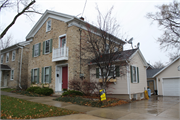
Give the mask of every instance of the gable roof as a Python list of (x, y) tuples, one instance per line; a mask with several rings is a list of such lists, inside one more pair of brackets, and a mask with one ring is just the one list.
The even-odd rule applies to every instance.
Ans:
[(178, 57), (173, 61), (166, 66), (153, 76), (154, 77), (155, 77), (161, 73), (170, 66), (179, 59), (180, 59), (180, 56)]
[(147, 69), (147, 78), (153, 78), (154, 75), (162, 69)]
[[(47, 10), (45, 12), (34, 26), (31, 30), (26, 37), (26, 40), (28, 40), (34, 37), (34, 36), (46, 21), (49, 18), (51, 18), (59, 20), (64, 22), (68, 24), (68, 27), (75, 26), (76, 26), (82, 29), (87, 30), (87, 26), (86, 28), (87, 24), (89, 24), (93, 30), (94, 29), (101, 30), (95, 26), (92, 26), (94, 25), (88, 23), (81, 19), (74, 16), (61, 13), (53, 11)], [(124, 41), (120, 39), (115, 36), (112, 35), (112, 36), (114, 40), (122, 43), (125, 44), (125, 41)], [(97, 35), (99, 34), (97, 33), (96, 33)]]
[[(144, 65), (144, 66), (148, 66), (147, 63), (144, 58), (142, 54), (139, 49), (132, 49), (128, 50), (122, 51), (115, 55), (117, 56), (114, 57), (114, 61), (127, 61), (125, 60), (130, 61), (133, 57), (134, 55), (138, 53), (143, 61)], [(97, 61), (102, 62), (108, 59), (107, 56), (111, 54), (103, 54), (99, 59), (99, 60)], [(92, 63), (96, 64), (95, 61), (96, 60), (94, 60), (90, 61), (91, 65)], [(109, 56), (111, 57), (114, 55)]]

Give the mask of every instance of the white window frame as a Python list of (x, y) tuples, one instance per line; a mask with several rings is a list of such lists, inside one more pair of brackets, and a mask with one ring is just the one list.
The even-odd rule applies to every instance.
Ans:
[[(47, 40), (46, 40), (44, 44), (45, 45), (44, 48), (44, 54), (49, 54), (50, 53), (50, 49), (51, 39)], [(49, 52), (46, 53), (46, 41), (49, 41)]]
[(133, 94), (133, 99), (134, 97), (137, 101), (137, 94)]
[(65, 37), (65, 43), (64, 47), (66, 47), (66, 41), (67, 43), (66, 34), (62, 34), (64, 35), (60, 35), (59, 38), (59, 48), (62, 48), (60, 47), (61, 45), (61, 38)]
[[(113, 69), (114, 73), (114, 77), (115, 75), (116, 77), (116, 70), (115, 69), (116, 69), (115, 65), (112, 65), (112, 67), (114, 67), (114, 71)], [(99, 67), (99, 78), (102, 78), (101, 73), (101, 69)], [(113, 76), (110, 76), (109, 74), (108, 78), (113, 77)]]
[[(9, 53), (6, 53), (6, 63), (10, 62), (9, 61)], [(7, 61), (7, 57), (8, 55), (8, 59)]]
[(45, 72), (46, 68), (49, 68), (48, 79), (49, 80), (51, 79), (49, 78), (50, 76), (49, 72), (50, 74), (50, 66), (46, 66), (45, 68), (44, 66), (44, 74), (43, 79), (44, 77), (43, 82), (44, 83), (51, 83), (48, 81), (49, 82), (45, 82), (46, 76), (46, 72), (45, 74), (46, 70)]
[(144, 98), (144, 93), (140, 93), (141, 100), (142, 99)]
[[(15, 61), (16, 51), (14, 51), (16, 50), (12, 51), (12, 61)], [(13, 55), (14, 55), (14, 59), (13, 60)], [(13, 53), (14, 53), (14, 54), (13, 54)]]
[[(34, 54), (34, 57), (38, 57), (39, 56), (39, 50), (40, 52), (39, 47), (39, 43), (38, 43), (34, 45), (34, 52), (33, 50)], [(37, 44), (38, 48), (37, 51), (38, 49), (38, 54), (36, 56), (35, 53), (35, 47)]]
[[(105, 53), (110, 53), (110, 51), (109, 44), (106, 44), (105, 47)], [(107, 50), (107, 48), (108, 48), (108, 49)]]
[[(14, 69), (11, 69), (11, 73), (10, 80), (14, 80)], [(13, 70), (13, 75), (12, 73)]]
[(1, 64), (3, 64), (4, 58), (3, 54), (2, 56), (1, 54)]
[[(137, 71), (137, 67), (132, 65), (132, 71), (133, 79), (133, 83), (138, 83), (138, 76)], [(134, 67), (135, 69), (136, 74), (135, 75), (136, 81), (134, 81), (134, 72), (133, 74), (134, 71)]]
[[(51, 31), (52, 23), (51, 19), (50, 21), (49, 19), (46, 23), (46, 32), (47, 32)], [(50, 26), (50, 30), (49, 28), (48, 25), (49, 27), (49, 23), (51, 27)]]
[[(33, 79), (32, 82), (34, 82), (34, 83), (37, 84), (37, 82), (35, 83), (35, 81), (34, 81), (34, 70), (37, 70), (38, 73), (38, 68), (35, 68), (33, 69)], [(37, 74), (39, 74), (37, 73)], [(37, 76), (38, 77), (38, 75)]]

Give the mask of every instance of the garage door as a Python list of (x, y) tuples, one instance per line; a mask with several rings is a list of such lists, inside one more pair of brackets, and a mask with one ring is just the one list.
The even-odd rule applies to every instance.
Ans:
[(163, 79), (163, 95), (166, 96), (180, 96), (180, 79), (178, 78), (174, 79), (176, 78), (170, 78), (168, 79)]

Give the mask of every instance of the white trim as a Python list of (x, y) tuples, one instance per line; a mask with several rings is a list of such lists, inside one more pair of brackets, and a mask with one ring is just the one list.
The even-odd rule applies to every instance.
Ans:
[[(6, 63), (10, 62), (9, 61), (9, 53), (10, 52), (6, 53)], [(8, 56), (8, 62), (7, 59), (7, 54)]]
[[(45, 42), (44, 46), (45, 44), (44, 49), (44, 54), (45, 54), (49, 54), (50, 52), (50, 49), (51, 39), (49, 39), (43, 42)], [(47, 53), (46, 52), (46, 41), (50, 40), (48, 41), (50, 41), (49, 44), (49, 52)]]
[[(51, 31), (52, 25), (52, 20), (51, 19), (47, 21), (46, 22), (46, 32), (47, 32)], [(48, 28), (48, 24), (50, 21), (50, 26), (51, 26), (49, 30)]]
[(159, 89), (158, 82), (158, 78), (156, 78), (156, 82), (157, 84), (156, 85), (157, 95), (159, 95)]
[(130, 76), (128, 70), (129, 70), (129, 66), (126, 67), (127, 71), (127, 74), (126, 72), (127, 76), (127, 82), (128, 94), (130, 94)]
[[(53, 70), (50, 71), (50, 66), (45, 66), (44, 69), (44, 73), (43, 78), (44, 78), (42, 82), (44, 83), (42, 84), (46, 83), (50, 83), (50, 81), (46, 82), (45, 81), (45, 68), (49, 68), (49, 72), (53, 72), (51, 71)], [(52, 78), (47, 78), (50, 80)], [(47, 76), (50, 77), (50, 76), (51, 75)]]
[[(65, 38), (67, 44), (67, 38), (66, 34), (62, 34), (64, 35), (60, 35), (59, 38), (58, 43), (59, 41), (59, 48), (62, 48), (60, 47), (61, 45), (60, 46), (61, 42), (60, 41), (62, 37), (66, 37)], [(65, 46), (66, 48), (66, 43)]]
[[(16, 56), (16, 50), (13, 50), (12, 53), (12, 61), (16, 61), (15, 60)], [(13, 52), (15, 52), (14, 60), (13, 59)]]
[[(10, 80), (13, 80), (14, 80), (14, 69), (11, 69), (10, 76)], [(12, 78), (12, 70), (13, 72), (13, 79)]]
[(153, 77), (155, 77), (162, 72), (171, 65), (176, 61), (179, 59), (180, 59), (180, 55), (179, 57), (175, 59), (175, 60), (170, 63), (165, 67), (155, 74)]

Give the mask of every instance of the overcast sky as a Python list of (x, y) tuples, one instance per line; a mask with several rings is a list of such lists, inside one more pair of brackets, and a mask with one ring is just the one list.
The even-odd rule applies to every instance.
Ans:
[[(151, 24), (151, 20), (145, 17), (148, 12), (156, 12), (158, 9), (154, 6), (165, 4), (169, 4), (173, 0), (87, 0), (86, 6), (83, 15), (86, 21), (96, 23), (97, 12), (95, 8), (98, 3), (99, 8), (102, 13), (106, 13), (113, 5), (114, 7), (113, 12), (113, 16), (117, 19), (120, 25), (122, 30), (121, 32), (126, 33), (125, 36), (129, 38), (133, 37), (133, 45), (137, 45), (138, 42), (140, 42), (140, 49), (147, 62), (149, 62), (152, 64), (157, 61), (162, 61), (166, 65), (169, 61), (168, 54), (170, 51), (161, 50), (159, 45), (160, 44), (156, 42), (157, 38), (161, 36), (162, 32), (160, 28), (158, 27), (157, 23)], [(36, 0), (37, 7), (41, 12), (45, 12), (46, 9), (51, 10), (75, 16), (80, 17), (84, 7), (86, 0)], [(7, 33), (13, 35), (13, 43), (21, 41), (25, 41), (25, 38), (35, 24), (41, 16), (38, 15), (31, 16), (32, 21), (25, 16), (21, 16), (17, 21), (13, 27)], [(9, 10), (7, 11), (1, 11), (0, 16), (0, 25), (2, 29), (8, 25), (11, 21), (14, 16), (16, 11)], [(131, 49), (131, 45), (126, 45), (124, 49)]]

